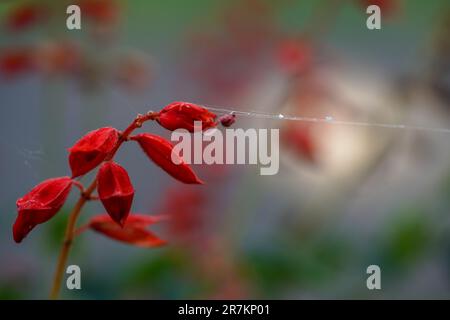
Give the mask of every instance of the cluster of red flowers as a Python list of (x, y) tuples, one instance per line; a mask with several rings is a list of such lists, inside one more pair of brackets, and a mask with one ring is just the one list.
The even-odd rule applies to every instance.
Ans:
[[(123, 142), (130, 141), (136, 141), (148, 157), (157, 165), (177, 180), (187, 184), (203, 184), (188, 164), (184, 163), (182, 158), (176, 165), (171, 161), (172, 144), (163, 138), (154, 134), (146, 133), (131, 135), (132, 131), (141, 126), (144, 121), (155, 120), (163, 127), (169, 130), (184, 128), (192, 132), (195, 121), (202, 121), (203, 130), (216, 126), (221, 119), (216, 120), (216, 115), (201, 106), (184, 102), (175, 102), (166, 106), (159, 112), (151, 112), (145, 115), (139, 115), (128, 128), (122, 132), (110, 127), (100, 128), (85, 135), (69, 149), (69, 160), (72, 176), (61, 177), (49, 179), (36, 186), (29, 192), (17, 201), (18, 215), (13, 227), (13, 234), (15, 242), (21, 242), (34, 227), (51, 219), (64, 205), (73, 186), (80, 188), (82, 199), (91, 200), (98, 198), (91, 195), (92, 191), (96, 188), (99, 199), (102, 203), (108, 215), (103, 215), (92, 218), (88, 227), (108, 237), (121, 241), (143, 247), (153, 247), (166, 243), (145, 228), (160, 221), (163, 217), (134, 214), (130, 214), (133, 198), (135, 192), (127, 171), (113, 160), (115, 154)], [(95, 181), (94, 189), (87, 191), (79, 181), (75, 179), (84, 175), (99, 166)], [(223, 122), (226, 126), (230, 124), (230, 118), (225, 116)]]
[(234, 0), (226, 2), (224, 7), (215, 18), (217, 28), (204, 28), (200, 31), (193, 34), (188, 38), (187, 53), (184, 57), (186, 75), (195, 79), (196, 84), (203, 87), (205, 92), (214, 99), (221, 98), (233, 103), (228, 99), (235, 99), (247, 91), (262, 71), (265, 55), (270, 49), (276, 32), (274, 24), (277, 2), (265, 0)]
[[(61, 41), (37, 41), (29, 44), (0, 48), (0, 76), (5, 79), (10, 80), (21, 76), (34, 74), (48, 76), (63, 76), (78, 81), (84, 89), (93, 84), (91, 79), (114, 82), (125, 89), (134, 92), (147, 89), (152, 79), (152, 63), (150, 58), (139, 52), (126, 52), (119, 54), (113, 59), (108, 59), (108, 65), (99, 62), (78, 40), (68, 40)], [(12, 6), (2, 18), (5, 22), (2, 27), (10, 34), (15, 37), (28, 31), (35, 30), (43, 26), (51, 24), (52, 19), (58, 20), (66, 13), (66, 6), (63, 2), (45, 3), (30, 0)], [(89, 24), (89, 34), (97, 40), (110, 40), (120, 20), (120, 6), (116, 0), (78, 0), (73, 3), (79, 5), (82, 12), (83, 21)]]
[(116, 56), (105, 64), (101, 64), (93, 57), (89, 55), (87, 50), (78, 43), (70, 40), (58, 42), (41, 42), (33, 44), (7, 48), (0, 50), (0, 77), (9, 80), (17, 79), (21, 76), (37, 75), (42, 76), (61, 76), (67, 79), (73, 79), (83, 87), (88, 87), (91, 83), (93, 79), (100, 82), (100, 80), (110, 82), (130, 92), (138, 92), (146, 89), (152, 80), (152, 66), (149, 57), (144, 54), (137, 54), (133, 52), (126, 52)]

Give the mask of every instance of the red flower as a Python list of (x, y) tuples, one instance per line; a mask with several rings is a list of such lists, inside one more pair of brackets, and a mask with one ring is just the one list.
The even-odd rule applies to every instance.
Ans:
[(114, 221), (123, 226), (129, 214), (134, 196), (134, 190), (126, 170), (116, 163), (110, 161), (104, 163), (100, 168), (97, 175), (98, 183), (98, 191), (99, 197), (105, 208), (108, 213)]
[(147, 227), (164, 219), (164, 216), (153, 216), (138, 214), (131, 214), (123, 227), (119, 227), (108, 215), (101, 215), (92, 218), (89, 224), (90, 228), (110, 238), (136, 246), (148, 248), (161, 246), (167, 243), (151, 232), (146, 229)]
[(160, 125), (167, 129), (172, 131), (182, 128), (194, 133), (194, 122), (198, 121), (202, 122), (202, 130), (206, 130), (217, 125), (215, 121), (216, 115), (204, 108), (194, 104), (185, 102), (173, 102), (162, 109), (156, 119)]
[(22, 241), (33, 228), (37, 225), (45, 222), (52, 218), (61, 208), (65, 202), (69, 194), (72, 184), (72, 180), (68, 177), (60, 177), (46, 180), (33, 188), (31, 191), (21, 198), (17, 200), (16, 204), (18, 209), (18, 216), (13, 227), (13, 234), (14, 240), (18, 243)]
[(173, 147), (170, 142), (159, 136), (146, 133), (130, 137), (130, 139), (138, 142), (143, 150), (151, 160), (173, 177), (178, 180), (188, 184), (203, 184), (203, 181), (200, 180), (189, 166), (181, 158), (176, 155), (173, 156), (177, 158), (177, 164), (172, 161), (172, 154)]
[(0, 54), (0, 72), (7, 77), (12, 77), (17, 75), (23, 73), (27, 72), (33, 69), (33, 59), (29, 48), (21, 48), (17, 49), (9, 49)]
[(72, 172), (72, 177), (74, 178), (85, 174), (103, 162), (110, 152), (112, 152), (117, 145), (119, 134), (118, 130), (110, 127), (105, 127), (90, 132), (83, 137), (78, 141), (77, 141), (73, 147), (69, 149), (69, 162)]
[(36, 4), (26, 3), (19, 6), (14, 7), (9, 13), (6, 19), (6, 24), (9, 30), (16, 31), (20, 31), (40, 22), (46, 18), (47, 9), (41, 4)]

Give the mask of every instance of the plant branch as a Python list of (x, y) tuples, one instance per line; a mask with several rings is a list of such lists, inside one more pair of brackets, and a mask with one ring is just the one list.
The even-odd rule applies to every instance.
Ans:
[[(73, 240), (76, 235), (75, 229), (77, 220), (85, 203), (90, 199), (97, 186), (97, 179), (95, 178), (91, 183), (87, 189), (83, 190), (82, 185), (78, 182), (74, 183), (82, 192), (77, 202), (71, 212), (69, 218), (66, 228), (65, 235), (62, 247), (60, 251), (50, 295), (50, 299), (56, 299), (58, 298), (62, 280), (69, 253), (72, 246)], [(112, 160), (123, 142), (127, 141), (130, 134), (136, 129), (141, 127), (143, 123), (149, 120), (155, 120), (158, 114), (154, 112), (149, 112), (144, 115), (139, 114), (134, 120), (122, 133), (116, 146), (105, 159), (105, 161)]]

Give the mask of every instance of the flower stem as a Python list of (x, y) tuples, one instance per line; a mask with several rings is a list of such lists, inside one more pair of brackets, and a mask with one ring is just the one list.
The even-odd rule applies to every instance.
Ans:
[[(63, 244), (59, 255), (51, 291), (50, 295), (50, 299), (57, 299), (58, 297), (65, 268), (70, 250), (72, 246), (73, 240), (76, 235), (75, 230), (77, 220), (81, 212), (81, 210), (85, 204), (90, 198), (97, 186), (97, 179), (95, 178), (86, 190), (80, 189), (82, 192), (77, 202), (69, 215), (69, 220), (67, 224)], [(143, 123), (149, 120), (154, 120), (157, 114), (153, 112), (150, 112), (144, 115), (138, 115), (134, 120), (122, 133), (116, 147), (111, 152), (106, 158), (105, 161), (112, 160), (115, 154), (123, 142), (128, 140), (129, 135), (136, 129), (142, 126)], [(80, 184), (76, 185), (80, 187)]]
[(70, 214), (68, 223), (66, 229), (63, 245), (61, 250), (59, 256), (55, 273), (52, 287), (50, 295), (50, 299), (57, 299), (59, 294), (60, 289), (63, 275), (66, 264), (68, 258), (69, 252), (71, 248), (74, 236), (74, 231), (78, 217), (83, 207), (87, 200), (87, 196), (89, 196), (95, 189), (97, 184), (97, 180), (95, 178), (94, 180), (84, 193), (86, 196), (81, 196), (72, 210)]

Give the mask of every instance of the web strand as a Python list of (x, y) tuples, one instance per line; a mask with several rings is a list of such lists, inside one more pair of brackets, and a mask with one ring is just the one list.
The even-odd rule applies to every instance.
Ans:
[(282, 120), (306, 122), (323, 124), (362, 127), (370, 127), (401, 130), (424, 131), (438, 133), (450, 134), (450, 128), (431, 127), (416, 125), (372, 122), (350, 121), (336, 119), (331, 115), (323, 118), (317, 117), (311, 117), (295, 116), (280, 114), (274, 114), (255, 111), (251, 111), (235, 110), (219, 106), (205, 105), (201, 105), (205, 108), (211, 111), (224, 114), (233, 113), (237, 116), (242, 116), (247, 117), (278, 120)]

